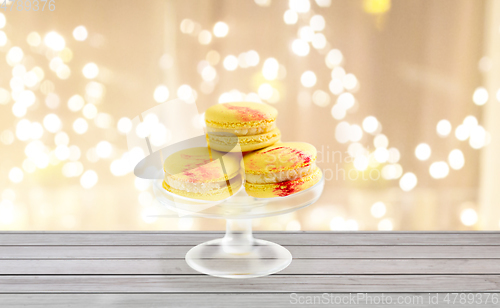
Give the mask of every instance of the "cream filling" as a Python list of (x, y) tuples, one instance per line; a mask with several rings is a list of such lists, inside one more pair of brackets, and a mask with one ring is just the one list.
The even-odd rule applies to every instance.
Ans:
[(209, 140), (210, 142), (214, 141), (216, 143), (226, 145), (230, 145), (234, 146), (238, 140), (240, 145), (253, 144), (258, 143), (265, 142), (274, 138), (280, 135), (280, 131), (275, 131), (277, 132), (273, 134), (269, 133), (258, 134), (253, 136), (244, 136), (236, 137), (233, 135), (229, 136), (217, 135), (213, 133), (209, 134)]
[(308, 166), (292, 170), (288, 170), (279, 172), (272, 173), (258, 174), (252, 174), (246, 173), (245, 177), (247, 182), (255, 184), (265, 184), (276, 183), (295, 180), (309, 175), (315, 171), (316, 167), (316, 163), (313, 163)]
[[(204, 194), (209, 193), (212, 191), (227, 187), (226, 181), (214, 182), (210, 182), (204, 183), (200, 182), (196, 183), (181, 181), (169, 176), (165, 176), (165, 181), (169, 186), (175, 189), (181, 190), (193, 193), (197, 193)], [(235, 177), (229, 180), (229, 182), (232, 188), (236, 188), (236, 184), (240, 182), (241, 178), (239, 174)]]
[(269, 132), (273, 130), (276, 126), (275, 122), (272, 122), (272, 123), (265, 126), (246, 128), (239, 128), (235, 129), (231, 128), (219, 128), (215, 127), (207, 126), (207, 131), (209, 132), (226, 133), (230, 133), (239, 136), (248, 136), (260, 134)]

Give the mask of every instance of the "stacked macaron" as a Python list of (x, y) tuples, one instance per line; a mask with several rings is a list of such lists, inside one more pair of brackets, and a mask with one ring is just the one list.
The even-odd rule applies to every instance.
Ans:
[(278, 113), (276, 109), (266, 104), (247, 102), (235, 102), (216, 105), (208, 108), (205, 114), (205, 118), (211, 148), (222, 151), (230, 151), (238, 149), (235, 145), (238, 141), (242, 152), (253, 151), (245, 155), (242, 162), (242, 166), (245, 171), (245, 188), (248, 194), (254, 197), (261, 198), (283, 197), (306, 189), (317, 183), (322, 177), (321, 171), (316, 165), (316, 150), (314, 146), (301, 142), (279, 143), (281, 134), (276, 125), (276, 121)]
[(306, 189), (317, 183), (322, 178), (322, 172), (316, 165), (316, 158), (317, 152), (315, 147), (307, 143), (299, 142), (288, 142), (284, 143), (277, 143), (272, 146), (247, 154), (243, 159), (246, 177), (245, 188), (249, 195), (259, 198), (283, 197)]
[(242, 184), (242, 178), (240, 172), (240, 161), (236, 154), (228, 153), (223, 153), (204, 147), (196, 147), (185, 149), (168, 156), (164, 163), (164, 167), (165, 175), (163, 183), (163, 187), (168, 191), (181, 196), (194, 199), (198, 199), (212, 201), (222, 200), (229, 197), (238, 191)]
[(234, 147), (239, 143), (242, 152), (257, 150), (273, 144), (279, 141), (281, 136), (280, 130), (276, 126), (277, 110), (269, 105), (249, 102), (236, 102), (230, 103), (218, 104), (208, 108), (205, 114), (205, 119), (210, 145), (213, 149), (226, 152), (235, 151), (240, 151), (240, 149)]
[[(259, 103), (245, 102), (218, 104), (207, 109), (205, 116), (209, 143), (209, 147), (198, 147), (182, 150), (167, 157), (164, 164), (165, 178), (162, 187), (175, 194), (194, 199), (213, 201), (222, 200), (229, 197), (238, 191), (242, 184), (240, 166), (244, 169), (245, 179), (245, 188), (248, 195), (258, 198), (284, 197), (306, 189), (319, 182), (322, 176), (322, 172), (316, 165), (316, 148), (308, 143), (300, 142), (280, 142), (281, 135), (280, 131), (276, 126), (277, 110), (271, 106)], [(236, 153), (229, 152), (247, 152), (243, 159)]]

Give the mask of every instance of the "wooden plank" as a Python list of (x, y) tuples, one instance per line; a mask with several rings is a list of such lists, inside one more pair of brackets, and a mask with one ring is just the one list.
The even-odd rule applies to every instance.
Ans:
[[(349, 232), (308, 233), (300, 232), (290, 232), (286, 233), (256, 233), (256, 237), (278, 243), (282, 245), (346, 245), (350, 246), (367, 245), (371, 246), (376, 245), (423, 245), (427, 246), (440, 245), (451, 245), (496, 246), (500, 245), (500, 232), (476, 233), (420, 233), (416, 232), (410, 233)], [(195, 245), (222, 236), (222, 233), (148, 233), (23, 233), (13, 233), (5, 232), (0, 234), (0, 245), (14, 245), (18, 246), (35, 245), (134, 245), (141, 246), (160, 245)]]
[(62, 276), (58, 275), (42, 276), (0, 276), (0, 293), (227, 293), (231, 292), (246, 293), (313, 292), (317, 293), (330, 292), (456, 292), (500, 292), (500, 275), (312, 275), (308, 276), (296, 275), (274, 275), (260, 278), (236, 280), (224, 279), (202, 275), (193, 277), (188, 275), (168, 276), (158, 275), (150, 276), (146, 275), (138, 276), (119, 275), (101, 276), (88, 275), (76, 276)]
[[(375, 259), (299, 259), (293, 261), (289, 267), (284, 270), (279, 274), (306, 275), (310, 274), (335, 275), (392, 274), (500, 274), (500, 259), (395, 259), (389, 260)], [(0, 260), (0, 275), (125, 275), (169, 275), (200, 274), (191, 269), (183, 259), (103, 259), (90, 260)], [(205, 259), (206, 264), (216, 265), (222, 263), (227, 267), (236, 267), (244, 261), (236, 259)], [(274, 258), (260, 261), (265, 264), (275, 262)]]
[[(332, 306), (342, 308), (353, 307), (362, 308), (386, 306), (392, 304), (411, 308), (416, 307), (472, 307), (459, 304), (459, 297), (453, 305), (453, 296), (449, 298), (451, 302), (445, 302), (446, 293), (431, 294), (432, 300), (437, 299), (437, 303), (432, 303), (428, 293), (386, 293), (352, 294), (353, 302), (351, 302), (350, 293), (327, 293), (326, 295), (315, 293), (278, 293), (276, 294), (24, 294), (20, 295), (12, 294), (0, 294), (0, 307), (18, 308), (22, 307), (81, 308), (91, 307), (96, 308), (162, 308), (169, 307), (186, 308), (199, 307), (232, 308), (236, 307), (243, 308), (266, 307), (280, 308), (287, 307), (311, 307), (313, 304), (306, 304), (307, 301), (316, 301), (316, 305)], [(484, 303), (487, 295), (476, 294), (474, 300), (477, 307), (488, 308), (497, 308), (499, 304), (494, 304), (490, 294), (488, 303)], [(477, 304), (481, 298), (481, 304)]]
[[(364, 258), (368, 257), (373, 259), (377, 258), (392, 259), (405, 258), (464, 259), (489, 259), (500, 258), (500, 246), (404, 246), (286, 246), (295, 259), (309, 259)], [(150, 259), (174, 259), (184, 258), (186, 252), (194, 246), (3, 246), (0, 250), (0, 259), (108, 259), (127, 259), (131, 258)]]

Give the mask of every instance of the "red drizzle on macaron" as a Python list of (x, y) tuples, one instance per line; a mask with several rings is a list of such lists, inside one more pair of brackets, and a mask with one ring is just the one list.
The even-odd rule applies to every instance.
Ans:
[(225, 103), (227, 104), (223, 104), (223, 106), (230, 110), (235, 111), (240, 119), (245, 122), (250, 121), (257, 121), (264, 120), (268, 118), (266, 114), (258, 110), (253, 109), (248, 107), (235, 106)]
[(295, 181), (286, 181), (288, 182), (284, 182), (278, 183), (278, 186), (273, 190), (278, 196), (283, 197), (290, 195), (297, 192), (301, 190), (300, 187), (301, 186), (299, 182)]
[(184, 159), (193, 161), (194, 163), (186, 164), (182, 174), (188, 177), (190, 182), (194, 183), (208, 180), (221, 177), (220, 169), (215, 165), (208, 165), (211, 161), (205, 157), (207, 155), (193, 155), (183, 154), (180, 156)]
[[(304, 164), (304, 167), (309, 166), (311, 162), (312, 158), (313, 157), (309, 154), (299, 150), (287, 147), (277, 147), (263, 152), (258, 153), (261, 154), (266, 154), (271, 155), (267, 153), (269, 153), (278, 150), (283, 149), (283, 153), (278, 154), (278, 156), (283, 154), (293, 154), (293, 156), (291, 155), (290, 160), (292, 163), (291, 169), (292, 168), (299, 164)], [(277, 168), (272, 168), (275, 169)]]

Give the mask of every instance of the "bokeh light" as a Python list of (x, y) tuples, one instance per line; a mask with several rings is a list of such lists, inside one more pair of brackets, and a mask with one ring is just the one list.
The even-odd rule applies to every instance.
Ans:
[(118, 121), (117, 126), (118, 131), (124, 134), (126, 134), (130, 132), (132, 128), (132, 122), (129, 118), (125, 117), (123, 117)]
[(205, 81), (212, 81), (216, 78), (217, 74), (217, 72), (213, 66), (208, 65), (204, 67), (201, 73), (202, 79)]
[(73, 130), (78, 134), (84, 134), (88, 129), (88, 124), (86, 120), (82, 118), (77, 118), (73, 123)]
[(387, 218), (384, 218), (386, 219), (382, 219), (378, 224), (377, 227), (379, 231), (392, 231), (394, 227), (393, 228), (393, 224), (391, 220)]
[(58, 132), (61, 128), (62, 126), (62, 122), (59, 117), (55, 114), (49, 114), (45, 116), (43, 120), (43, 124), (47, 131), (54, 133)]
[(310, 2), (309, 0), (289, 0), (289, 8), (294, 11), (298, 13), (305, 13), (309, 11), (311, 7)]
[(86, 170), (80, 178), (80, 183), (83, 188), (88, 189), (92, 188), (93, 187), (97, 184), (98, 180), (98, 176), (96, 172), (92, 170)]
[(388, 159), (387, 159), (389, 163), (395, 163), (399, 162), (401, 156), (400, 151), (396, 148), (393, 147), (388, 149)]
[(258, 5), (262, 7), (266, 7), (270, 6), (271, 2), (271, 0), (254, 0), (254, 2)]
[(372, 134), (377, 131), (378, 125), (378, 120), (373, 116), (368, 116), (363, 120), (362, 125), (363, 129), (368, 133)]
[(337, 99), (337, 104), (341, 106), (343, 108), (347, 110), (353, 107), (355, 103), (355, 97), (350, 93), (346, 92), (341, 94), (340, 94)]
[(316, 84), (317, 80), (316, 74), (314, 72), (310, 71), (305, 71), (301, 76), (301, 84), (305, 87), (309, 88), (314, 86)]
[(250, 66), (256, 66), (258, 65), (260, 61), (260, 57), (257, 51), (253, 50), (251, 50), (245, 53), (246, 60), (246, 63)]
[(296, 24), (298, 20), (298, 16), (297, 12), (296, 12), (292, 10), (286, 10), (283, 17), (284, 18), (284, 22), (289, 25)]
[(233, 55), (229, 55), (225, 57), (223, 63), (224, 68), (229, 71), (235, 71), (238, 66), (238, 58)]
[[(2, 13), (0, 13), (0, 29), (4, 28), (6, 24), (6, 19), (4, 14)], [(5, 3), (3, 2), (2, 2), (3, 5), (6, 5), (6, 1)]]
[(300, 56), (306, 56), (308, 55), (310, 51), (310, 47), (307, 41), (300, 39), (295, 39), (292, 43), (291, 47), (293, 52), (297, 55)]
[(476, 211), (474, 209), (468, 208), (466, 209), (465, 209), (461, 212), (460, 217), (461, 222), (466, 226), (472, 226), (476, 224), (478, 220), (478, 216)]
[(327, 43), (326, 37), (321, 33), (315, 33), (312, 39), (312, 44), (315, 49), (322, 49), (326, 47)]
[(419, 160), (424, 161), (430, 158), (432, 152), (430, 147), (429, 145), (425, 143), (422, 143), (418, 145), (415, 150), (415, 155)]
[(365, 12), (376, 15), (385, 13), (390, 10), (391, 6), (391, 0), (364, 0), (363, 3), (363, 8)]
[(270, 80), (275, 80), (278, 76), (279, 66), (279, 62), (274, 58), (269, 58), (264, 61), (264, 62), (262, 70), (262, 73), (265, 79)]
[(488, 101), (489, 97), (488, 91), (483, 87), (480, 87), (476, 89), (473, 94), (473, 101), (476, 105), (480, 106), (485, 104)]
[(216, 37), (226, 37), (229, 31), (229, 26), (225, 23), (221, 21), (220, 21), (216, 23), (213, 28), (213, 32)]
[(320, 15), (315, 15), (311, 17), (310, 22), (310, 27), (315, 31), (321, 31), (325, 29), (326, 22), (325, 21), (324, 17)]
[(326, 92), (322, 90), (317, 90), (313, 93), (312, 98), (313, 103), (320, 107), (325, 107), (329, 105), (330, 101), (330, 95)]
[(182, 85), (178, 87), (177, 94), (178, 98), (187, 101), (191, 98), (193, 91), (193, 90), (189, 85), (185, 84)]
[(63, 161), (67, 160), (69, 158), (70, 152), (69, 148), (65, 145), (61, 145), (57, 146), (54, 152), (55, 152), (55, 155), (58, 160)]
[(361, 156), (358, 156), (354, 159), (353, 164), (356, 169), (360, 171), (364, 171), (368, 168), (369, 164), (369, 161), (367, 157), (363, 155), (359, 155)]
[(437, 134), (441, 137), (446, 137), (451, 133), (452, 127), (451, 123), (448, 120), (444, 119), (439, 121), (436, 128)]
[(458, 140), (463, 141), (468, 139), (470, 135), (471, 132), (469, 128), (468, 130), (468, 127), (462, 124), (458, 126), (457, 127), (455, 130), (455, 135)]
[(12, 66), (16, 64), (21, 62), (24, 56), (24, 52), (23, 51), (20, 47), (15, 46), (11, 48), (10, 48), (8, 52), (7, 53), (7, 62)]
[(342, 217), (335, 217), (333, 218), (332, 218), (329, 224), (330, 230), (335, 231), (340, 231), (345, 230), (345, 219)]
[(351, 125), (348, 123), (344, 121), (338, 123), (335, 130), (335, 136), (336, 140), (340, 143), (347, 143), (350, 139), (350, 133)]
[(345, 109), (341, 106), (339, 104), (335, 104), (332, 108), (331, 110), (331, 114), (333, 118), (337, 120), (341, 120), (345, 118), (346, 114), (346, 109)]
[(212, 39), (212, 35), (210, 31), (206, 30), (202, 30), (199, 34), (198, 36), (198, 40), (200, 44), (205, 45), (211, 44), (210, 43)]
[(418, 180), (415, 174), (411, 172), (407, 172), (400, 178), (400, 182), (399, 183), (400, 187), (402, 190), (407, 192), (413, 190), (416, 186), (418, 182)]
[(23, 171), (19, 168), (18, 167), (14, 167), (9, 171), (9, 175), (8, 176), (11, 182), (15, 183), (19, 183), (23, 180), (24, 176), (24, 175)]
[(85, 104), (84, 98), (79, 95), (75, 94), (76, 95), (71, 96), (69, 100), (68, 101), (68, 107), (71, 111), (76, 112), (82, 109)]
[(329, 51), (326, 57), (326, 63), (328, 67), (332, 69), (336, 66), (341, 64), (343, 60), (343, 56), (339, 49), (333, 49)]
[(313, 40), (314, 34), (315, 34), (313, 29), (309, 26), (304, 26), (300, 28), (299, 27), (298, 34), (299, 38), (307, 42), (311, 42)]
[(374, 139), (374, 141), (373, 142), (375, 147), (378, 148), (382, 147), (383, 148), (387, 148), (389, 144), (389, 141), (387, 137), (383, 134), (378, 134)]
[(73, 30), (73, 36), (75, 40), (80, 41), (85, 41), (88, 35), (87, 29), (82, 25), (78, 26)]
[(107, 141), (100, 141), (96, 146), (96, 152), (99, 157), (103, 158), (107, 158), (111, 156), (113, 149), (112, 144)]
[(162, 103), (168, 100), (170, 93), (168, 89), (165, 85), (160, 85), (155, 88), (154, 95), (153, 94), (154, 100), (158, 103)]
[(387, 180), (394, 180), (399, 178), (402, 176), (403, 172), (402, 166), (398, 164), (387, 164), (389, 165), (385, 165), (382, 169), (382, 177)]
[(97, 116), (98, 112), (97, 107), (93, 104), (89, 103), (84, 106), (82, 110), (82, 114), (83, 114), (85, 118), (89, 119), (93, 119)]
[(455, 170), (459, 170), (463, 167), (465, 163), (465, 159), (464, 155), (462, 151), (458, 149), (455, 149), (451, 151), (448, 157), (448, 162), (451, 168)]
[(1, 31), (0, 32), (0, 47), (2, 47), (6, 45), (8, 40), (7, 36), (6, 36), (5, 32)]
[(48, 33), (47, 33), (44, 38), (44, 42), (46, 46), (55, 51), (61, 51), (65, 48), (66, 44), (66, 43), (63, 37), (59, 34), (53, 31)]
[(363, 131), (359, 125), (355, 124), (354, 124), (350, 126), (349, 135), (349, 140), (353, 142), (357, 142), (361, 140), (363, 136)]
[(264, 83), (259, 86), (258, 93), (259, 97), (265, 100), (267, 100), (271, 98), (273, 94), (274, 90), (272, 86), (271, 85), (267, 83)]
[(478, 125), (478, 126), (473, 127), (470, 132), (470, 137), (469, 142), (470, 146), (474, 149), (480, 149), (486, 145), (487, 141), (487, 137), (488, 135), (486, 131), (482, 126)]
[(186, 34), (190, 34), (194, 31), (195, 27), (195, 23), (192, 20), (188, 19), (183, 19), (180, 24), (180, 28), (181, 32)]
[(59, 146), (59, 145), (63, 145), (67, 146), (69, 143), (69, 137), (67, 133), (63, 132), (58, 132), (54, 137), (54, 143)]
[(331, 3), (331, 0), (315, 0), (317, 5), (320, 7), (330, 7)]
[(449, 167), (447, 163), (443, 161), (438, 161), (440, 162), (436, 162), (432, 163), (429, 169), (430, 176), (436, 179), (441, 179), (447, 177), (449, 173)]
[(389, 157), (389, 152), (386, 148), (380, 147), (374, 151), (374, 157), (377, 162), (381, 163), (385, 163), (388, 161)]
[(99, 67), (94, 63), (88, 63), (83, 67), (82, 72), (85, 78), (89, 79), (93, 79), (98, 76), (99, 72)]

